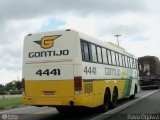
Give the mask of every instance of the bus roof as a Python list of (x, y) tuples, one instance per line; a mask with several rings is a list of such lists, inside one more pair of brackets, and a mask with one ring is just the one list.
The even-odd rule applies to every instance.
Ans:
[[(127, 50), (126, 52), (124, 48), (115, 44), (111, 42), (105, 42), (101, 40), (95, 38), (91, 36), (85, 34), (76, 30), (72, 29), (68, 29), (64, 30), (57, 30), (53, 32), (60, 33), (62, 33), (68, 31), (69, 32), (73, 32), (73, 34), (78, 35), (79, 38), (82, 39), (83, 39), (89, 42), (99, 45), (103, 47), (105, 47), (112, 50), (123, 54), (131, 57), (134, 57), (133, 54), (127, 52)], [(53, 31), (48, 31), (46, 32), (33, 33), (35, 34), (33, 35), (40, 34), (52, 33)], [(26, 35), (29, 36), (33, 34), (31, 34)]]
[(111, 42), (105, 42), (101, 40), (95, 38), (87, 35), (83, 33), (73, 30), (74, 31), (78, 33), (80, 38), (88, 41), (95, 44), (100, 45), (107, 48), (115, 51), (126, 55), (132, 57), (134, 57), (133, 54), (126, 52), (124, 48), (115, 44)]

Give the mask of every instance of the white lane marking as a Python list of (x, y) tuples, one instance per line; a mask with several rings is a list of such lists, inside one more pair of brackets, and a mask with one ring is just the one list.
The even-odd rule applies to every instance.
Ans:
[(33, 107), (35, 106), (30, 106), (21, 108), (16, 108), (9, 110), (7, 110), (0, 112), (0, 114), (6, 113), (14, 111), (19, 111), (24, 109), (28, 109)]
[(152, 92), (145, 95), (141, 97), (131, 101), (123, 105), (113, 109), (114, 110), (111, 110), (102, 114), (91, 119), (92, 120), (97, 120), (101, 119), (106, 118), (118, 112), (119, 112), (124, 109), (131, 105), (132, 105), (141, 100), (145, 98), (158, 91), (159, 91), (159, 89), (157, 90)]

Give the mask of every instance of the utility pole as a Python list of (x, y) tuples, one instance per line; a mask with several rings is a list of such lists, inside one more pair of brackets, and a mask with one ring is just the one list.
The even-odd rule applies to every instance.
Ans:
[(117, 37), (117, 43), (119, 47), (119, 39), (118, 38), (122, 35), (117, 35), (119, 34), (113, 36), (116, 37)]

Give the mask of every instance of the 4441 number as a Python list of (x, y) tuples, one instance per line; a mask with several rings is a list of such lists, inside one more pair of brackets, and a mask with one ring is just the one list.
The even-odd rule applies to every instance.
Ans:
[(53, 75), (60, 75), (61, 73), (60, 69), (51, 69), (53, 70), (45, 69), (46, 70), (39, 69), (36, 73), (36, 75), (42, 76), (43, 75), (48, 75), (46, 76)]

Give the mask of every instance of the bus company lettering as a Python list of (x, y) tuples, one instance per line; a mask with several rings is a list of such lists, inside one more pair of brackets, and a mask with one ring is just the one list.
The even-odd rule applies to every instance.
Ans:
[(110, 76), (120, 76), (120, 69), (110, 68), (105, 67), (105, 75)]
[(66, 50), (61, 50), (57, 51), (53, 50), (55, 51), (47, 51), (33, 52), (29, 52), (28, 55), (29, 58), (33, 58), (46, 57), (59, 56), (64, 56), (69, 55), (69, 50), (65, 49)]

